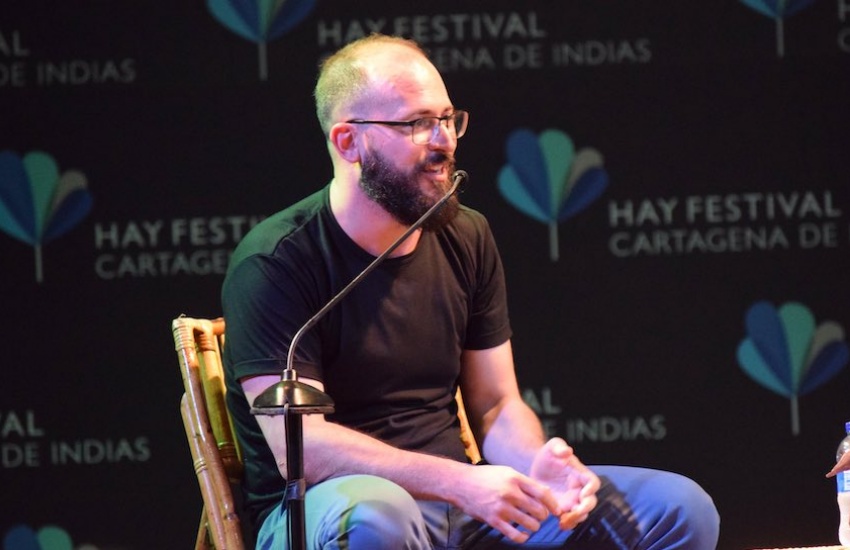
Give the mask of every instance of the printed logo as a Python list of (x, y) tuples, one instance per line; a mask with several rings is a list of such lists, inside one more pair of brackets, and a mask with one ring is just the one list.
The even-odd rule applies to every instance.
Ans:
[(800, 431), (798, 397), (807, 394), (837, 375), (847, 365), (849, 353), (844, 330), (837, 322), (826, 321), (816, 326), (813, 314), (806, 306), (795, 302), (787, 302), (777, 309), (770, 302), (760, 301), (750, 307), (745, 316), (746, 338), (738, 345), (737, 358), (741, 369), (757, 383), (774, 392), (789, 399), (791, 408), (791, 432), (796, 436)]
[(258, 45), (259, 78), (264, 81), (268, 79), (266, 43), (280, 37), (292, 29), (305, 19), (314, 8), (315, 0), (207, 0), (208, 9), (221, 24), (238, 35)]
[(739, 0), (745, 5), (759, 13), (774, 19), (776, 26), (776, 42), (777, 54), (780, 58), (784, 56), (784, 19), (795, 14), (808, 6), (814, 2), (814, 0)]
[(761, 251), (786, 250), (833, 250), (845, 245), (842, 227), (844, 215), (831, 190), (827, 189), (772, 192), (766, 191), (621, 199), (609, 201), (608, 214), (610, 228), (614, 231), (609, 238), (609, 250), (617, 258), (702, 254), (751, 253)]
[(538, 415), (543, 429), (547, 437), (560, 436), (573, 443), (597, 443), (604, 444), (618, 442), (645, 441), (660, 441), (667, 437), (666, 417), (662, 414), (655, 414), (648, 416), (619, 416), (607, 415), (590, 418), (564, 418), (563, 409), (554, 399), (554, 393), (551, 387), (545, 386), (538, 388), (523, 388), (522, 397), (526, 404)]
[(48, 32), (42, 37), (32, 37), (17, 29), (2, 29), (0, 33), (0, 88), (16, 88), (60, 86), (80, 86), (112, 84), (132, 84), (137, 78), (136, 60), (132, 58), (94, 58), (68, 57), (72, 52), (63, 50), (61, 60), (46, 58), (40, 47), (40, 39), (47, 43), (56, 39)]
[(97, 221), (94, 225), (94, 245), (98, 253), (94, 266), (95, 275), (104, 280), (116, 280), (127, 278), (225, 275), (233, 250), (249, 230), (264, 218), (259, 215), (228, 215), (203, 217), (197, 216), (188, 218), (127, 220), (103, 222)]
[(555, 129), (546, 130), (538, 136), (526, 129), (518, 129), (509, 135), (506, 145), (508, 163), (502, 167), (498, 175), (498, 188), (504, 199), (523, 213), (549, 227), (550, 260), (555, 262), (559, 259), (558, 223), (571, 217), (586, 208), (598, 198), (608, 185), (608, 173), (604, 170), (602, 155), (594, 149), (586, 148), (576, 151), (573, 141), (566, 133)]
[[(24, 525), (19, 525), (10, 529), (3, 538), (3, 550), (74, 550), (72, 539), (64, 529), (56, 526), (47, 526), (40, 528), (37, 532)], [(98, 550), (95, 546), (88, 544), (77, 547), (77, 550)]]
[(646, 36), (622, 38), (610, 36), (568, 36), (570, 27), (546, 14), (540, 14), (535, 11), (454, 11), (439, 13), (388, 16), (380, 14), (371, 14), (352, 19), (335, 17), (318, 20), (316, 29), (317, 47), (325, 54), (355, 39), (377, 32), (408, 37), (427, 47), (431, 60), (442, 74), (463, 71), (524, 70), (538, 70), (588, 68), (616, 65), (649, 64), (653, 59), (652, 41)]
[(43, 245), (67, 232), (84, 218), (91, 211), (92, 202), (85, 175), (75, 170), (68, 170), (60, 175), (56, 162), (49, 154), (39, 151), (30, 152), (22, 158), (10, 151), (0, 151), (0, 229), (15, 238), (33, 246), (35, 255), (35, 278), (40, 284), (43, 280), (42, 255), (41, 249)]

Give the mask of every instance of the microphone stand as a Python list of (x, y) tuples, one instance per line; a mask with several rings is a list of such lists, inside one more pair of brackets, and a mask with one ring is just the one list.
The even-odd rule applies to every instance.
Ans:
[(296, 347), (305, 332), (317, 324), (319, 320), (381, 263), (451, 197), (468, 178), (467, 172), (459, 169), (452, 174), (452, 185), (448, 192), (430, 208), (380, 255), (374, 260), (304, 324), (293, 337), (288, 350), (285, 368), (282, 372), (280, 381), (266, 389), (254, 401), (250, 409), (252, 415), (284, 416), (287, 463), (287, 482), (283, 498), (287, 516), (290, 550), (306, 550), (306, 529), (305, 506), (306, 482), (304, 478), (303, 425), (301, 415), (312, 414), (329, 414), (334, 412), (334, 403), (330, 396), (308, 384), (299, 381), (293, 365)]

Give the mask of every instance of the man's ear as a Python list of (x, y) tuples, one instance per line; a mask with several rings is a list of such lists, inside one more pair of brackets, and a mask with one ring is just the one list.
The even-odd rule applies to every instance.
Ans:
[(356, 135), (354, 125), (346, 123), (337, 123), (332, 126), (329, 133), (329, 141), (336, 150), (340, 157), (349, 162), (360, 162), (360, 154), (355, 137)]

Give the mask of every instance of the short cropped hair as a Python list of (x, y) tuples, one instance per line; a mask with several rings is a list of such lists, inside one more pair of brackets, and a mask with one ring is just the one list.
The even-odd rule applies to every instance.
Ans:
[(416, 42), (400, 37), (375, 33), (359, 39), (348, 44), (327, 58), (321, 63), (318, 77), (314, 92), (317, 116), (321, 127), (327, 137), (332, 125), (337, 122), (333, 118), (336, 108), (341, 105), (350, 106), (363, 99), (369, 87), (368, 76), (362, 66), (363, 53), (369, 49), (391, 44), (406, 46), (420, 53), (427, 58), (427, 54)]

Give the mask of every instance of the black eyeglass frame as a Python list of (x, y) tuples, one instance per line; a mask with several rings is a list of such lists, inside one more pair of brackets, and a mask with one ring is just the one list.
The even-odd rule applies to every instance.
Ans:
[[(454, 131), (456, 139), (460, 139), (466, 132), (468, 126), (469, 116), (468, 111), (462, 110), (456, 110), (449, 114), (441, 116), (435, 116), (423, 117), (409, 121), (395, 121), (375, 120), (355, 119), (347, 120), (346, 123), (355, 124), (377, 124), (395, 127), (410, 127), (412, 130), (410, 135), (413, 142), (418, 145), (426, 145), (432, 142), (436, 135), (441, 124), (450, 120), (454, 121)], [(415, 138), (416, 134), (416, 125), (420, 124), (424, 121), (430, 121), (432, 120), (438, 121), (431, 127), (428, 139), (423, 143), (417, 143)], [(460, 126), (457, 124), (460, 120)]]

